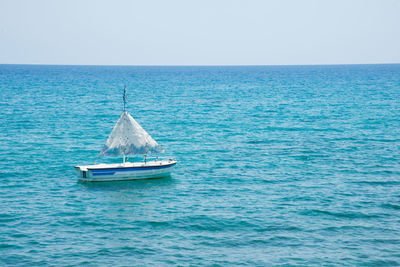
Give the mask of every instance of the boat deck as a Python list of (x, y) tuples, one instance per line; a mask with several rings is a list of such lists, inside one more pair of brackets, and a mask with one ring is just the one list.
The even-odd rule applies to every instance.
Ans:
[(103, 169), (115, 169), (134, 168), (138, 168), (145, 167), (143, 168), (153, 167), (166, 166), (171, 165), (176, 163), (176, 161), (174, 160), (155, 160), (157, 161), (137, 162), (129, 162), (121, 163), (107, 164), (103, 163), (94, 165), (79, 165), (74, 167), (77, 168), (81, 170), (82, 171), (94, 170)]

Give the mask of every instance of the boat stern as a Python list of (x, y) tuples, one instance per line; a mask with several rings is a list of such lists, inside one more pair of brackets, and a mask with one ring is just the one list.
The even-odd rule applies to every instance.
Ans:
[(90, 177), (90, 173), (88, 169), (86, 167), (82, 166), (75, 166), (75, 168), (77, 175), (80, 180), (86, 180)]

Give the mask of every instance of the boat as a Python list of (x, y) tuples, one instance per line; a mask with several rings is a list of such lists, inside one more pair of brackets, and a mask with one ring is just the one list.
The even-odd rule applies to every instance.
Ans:
[[(124, 107), (123, 111), (103, 147), (98, 157), (107, 156), (122, 156), (122, 163), (105, 163), (90, 165), (77, 165), (75, 167), (79, 180), (88, 182), (105, 181), (120, 181), (140, 179), (160, 178), (170, 175), (177, 162), (175, 159), (162, 159), (148, 160), (148, 154), (166, 152), (137, 122), (126, 110), (126, 88), (125, 86), (123, 97)], [(140, 162), (129, 162), (126, 157), (131, 155), (135, 156), (140, 155), (144, 155), (144, 160)]]

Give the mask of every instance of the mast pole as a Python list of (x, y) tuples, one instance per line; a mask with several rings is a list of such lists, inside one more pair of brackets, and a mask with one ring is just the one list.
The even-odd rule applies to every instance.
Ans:
[[(123, 110), (125, 113), (126, 109), (126, 85), (124, 84), (123, 100), (124, 108)], [(125, 152), (123, 152), (123, 164), (125, 164)]]
[(124, 85), (123, 100), (124, 107), (123, 111), (126, 111), (126, 85)]

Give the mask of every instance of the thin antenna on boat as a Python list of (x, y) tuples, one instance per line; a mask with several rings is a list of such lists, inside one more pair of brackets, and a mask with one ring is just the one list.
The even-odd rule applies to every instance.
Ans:
[(124, 105), (124, 111), (126, 111), (126, 85), (124, 85), (123, 101)]

